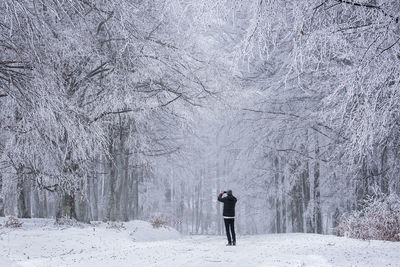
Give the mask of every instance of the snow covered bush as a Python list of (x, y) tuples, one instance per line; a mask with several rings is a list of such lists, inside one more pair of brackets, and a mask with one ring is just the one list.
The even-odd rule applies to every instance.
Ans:
[(399, 196), (393, 194), (383, 198), (376, 198), (368, 201), (366, 207), (360, 211), (355, 212), (347, 218), (344, 218), (337, 228), (337, 235), (342, 236), (348, 236), (352, 238), (365, 239), (370, 240), (370, 239), (394, 241), (400, 241), (400, 200)]

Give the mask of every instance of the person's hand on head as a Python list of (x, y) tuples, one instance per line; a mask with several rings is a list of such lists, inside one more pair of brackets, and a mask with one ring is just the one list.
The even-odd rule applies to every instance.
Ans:
[(223, 190), (221, 190), (221, 194), (224, 194), (226, 192)]

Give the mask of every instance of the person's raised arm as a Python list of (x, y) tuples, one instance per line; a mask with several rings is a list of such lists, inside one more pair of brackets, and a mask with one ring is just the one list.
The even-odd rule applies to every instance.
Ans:
[(224, 198), (222, 198), (222, 195), (226, 192), (223, 190), (221, 190), (220, 194), (218, 196), (218, 201), (223, 202), (224, 202)]

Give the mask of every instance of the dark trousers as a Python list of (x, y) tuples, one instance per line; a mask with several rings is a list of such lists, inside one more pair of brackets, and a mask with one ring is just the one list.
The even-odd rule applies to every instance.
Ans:
[[(229, 243), (232, 243), (232, 239), (235, 244), (236, 242), (236, 238), (234, 226), (234, 219), (224, 219), (225, 226), (227, 238)], [(231, 236), (230, 231), (232, 234), (232, 238), (231, 240)]]

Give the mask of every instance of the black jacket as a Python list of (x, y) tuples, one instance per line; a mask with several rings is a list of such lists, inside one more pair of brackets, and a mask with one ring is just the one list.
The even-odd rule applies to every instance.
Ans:
[(235, 215), (235, 205), (237, 201), (237, 200), (234, 196), (230, 195), (226, 196), (227, 197), (222, 197), (223, 194), (219, 194), (218, 198), (218, 202), (219, 201), (224, 203), (223, 212), (223, 216), (230, 217), (234, 217)]

